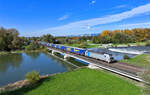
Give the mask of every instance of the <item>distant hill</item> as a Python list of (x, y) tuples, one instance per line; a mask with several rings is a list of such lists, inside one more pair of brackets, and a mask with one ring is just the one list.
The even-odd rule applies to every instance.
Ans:
[[(89, 36), (97, 36), (101, 33), (93, 33), (91, 34), (86, 34), (74, 35), (68, 35), (67, 37), (76, 37)], [(66, 37), (67, 36), (64, 36), (62, 37)]]

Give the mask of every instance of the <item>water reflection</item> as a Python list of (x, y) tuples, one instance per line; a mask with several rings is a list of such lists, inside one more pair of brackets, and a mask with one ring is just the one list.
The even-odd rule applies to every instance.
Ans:
[(0, 56), (0, 72), (4, 72), (8, 70), (7, 69), (10, 67), (17, 68), (20, 66), (22, 59), (23, 61), (22, 54), (8, 54), (10, 55), (6, 55)]
[(40, 56), (40, 52), (26, 52), (26, 55), (31, 57), (32, 59), (36, 59)]
[(62, 61), (62, 60), (57, 59), (51, 56), (46, 53), (32, 52), (34, 53), (30, 53), (14, 54), (0, 56), (0, 86), (4, 85), (24, 79), (24, 77), (27, 72), (31, 72), (31, 71), (35, 70), (40, 72), (40, 75), (52, 74), (56, 73), (69, 71), (75, 68), (71, 65)]
[(67, 69), (67, 71), (71, 71), (77, 67), (74, 67), (74, 66), (63, 61), (59, 59), (57, 59), (53, 56), (49, 55), (51, 54), (46, 53), (45, 54), (51, 58), (53, 58), (56, 63), (56, 64), (60, 63), (60, 65), (65, 66)]

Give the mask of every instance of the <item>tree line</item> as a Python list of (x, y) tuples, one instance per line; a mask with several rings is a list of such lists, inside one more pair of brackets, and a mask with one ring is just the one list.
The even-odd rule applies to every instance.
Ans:
[(133, 29), (130, 30), (128, 29), (120, 30), (113, 30), (115, 31), (105, 30), (101, 32), (102, 33), (97, 36), (90, 36), (74, 37), (56, 37), (55, 40), (57, 40), (57, 43), (66, 44), (72, 44), (76, 43), (79, 44), (84, 43), (88, 41), (92, 41), (93, 43), (100, 44), (106, 44), (111, 43), (118, 44), (129, 43), (144, 42), (150, 40), (150, 28), (137, 28)]
[(143, 42), (149, 40), (150, 40), (150, 29), (148, 28), (136, 28), (134, 29), (130, 29), (132, 30), (127, 29), (123, 30), (116, 30), (112, 31), (108, 30), (103, 31), (101, 34), (94, 38), (93, 42), (96, 43), (100, 43), (104, 44), (109, 43), (130, 43), (139, 42)]
[(31, 38), (23, 37), (19, 37), (19, 33), (18, 30), (13, 28), (9, 29), (8, 29), (1, 27), (0, 30), (0, 51), (8, 51), (23, 50), (34, 50), (38, 48), (40, 48), (40, 47), (37, 43), (33, 42), (30, 41), (32, 40), (37, 40), (37, 37), (29, 37)]
[[(91, 41), (92, 43), (101, 44), (105, 44), (112, 43), (116, 44), (129, 43), (142, 42), (147, 41), (149, 44), (150, 46), (150, 28), (137, 28), (129, 30), (130, 29), (118, 30), (111, 31), (109, 30), (105, 30), (101, 32), (102, 33), (97, 36), (90, 36), (72, 37), (55, 37), (49, 34), (44, 35), (40, 37), (19, 37), (19, 33), (17, 29), (12, 28), (10, 29), (6, 29), (2, 27), (0, 29), (0, 51), (4, 51), (19, 50), (34, 50), (42, 47), (38, 46), (37, 41), (41, 41), (58, 44), (80, 44), (84, 46), (87, 45), (87, 41)], [(33, 42), (30, 41), (32, 40)]]

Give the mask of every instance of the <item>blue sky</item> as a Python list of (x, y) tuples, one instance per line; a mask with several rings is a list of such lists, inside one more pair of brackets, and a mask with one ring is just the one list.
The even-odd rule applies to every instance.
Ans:
[(84, 34), (99, 33), (103, 30), (125, 29), (128, 28), (130, 29), (135, 28), (145, 28), (149, 27), (150, 29), (150, 1), (148, 0), (0, 0), (0, 25), (1, 27), (10, 28), (15, 28), (19, 30), (20, 36), (40, 36), (44, 34), (48, 34), (49, 33), (55, 36), (60, 36), (75, 35)]

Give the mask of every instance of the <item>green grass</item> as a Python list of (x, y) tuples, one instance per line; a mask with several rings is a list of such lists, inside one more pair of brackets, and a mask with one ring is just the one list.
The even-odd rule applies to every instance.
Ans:
[(94, 44), (92, 45), (88, 45), (87, 48), (98, 48), (100, 46), (98, 44)]
[(62, 74), (59, 74), (52, 76), (49, 78), (45, 80), (43, 80), (43, 82), (37, 86), (32, 87), (24, 89), (25, 88), (9, 93), (1, 94), (4, 95), (141, 95), (140, 88), (129, 82), (128, 81), (111, 74), (112, 73), (109, 73), (97, 70), (92, 70), (87, 68), (83, 68), (71, 72), (67, 72)]
[(16, 53), (23, 53), (25, 51), (21, 50), (15, 50), (17, 51), (12, 51), (8, 52), (6, 51), (2, 51), (1, 50), (0, 55), (4, 55)]
[[(89, 44), (85, 47), (88, 48), (98, 48), (100, 46), (97, 44)], [(79, 47), (80, 47), (80, 44), (63, 44), (66, 46)]]
[(78, 47), (81, 45), (79, 44), (63, 44), (66, 46)]
[(142, 55), (138, 55), (130, 59), (124, 60), (119, 61), (122, 62), (123, 62), (136, 65), (139, 66), (146, 67), (144, 66), (149, 66), (150, 68), (150, 55), (148, 54), (140, 54)]

